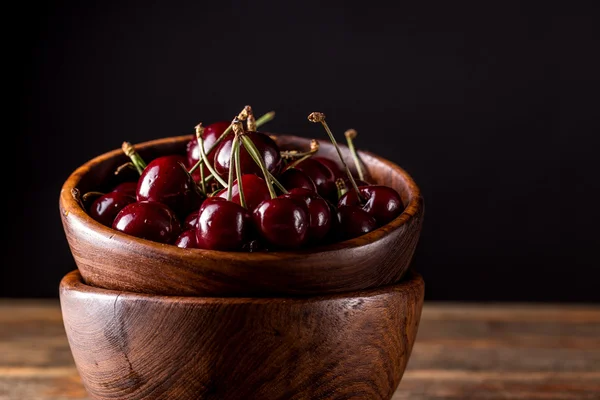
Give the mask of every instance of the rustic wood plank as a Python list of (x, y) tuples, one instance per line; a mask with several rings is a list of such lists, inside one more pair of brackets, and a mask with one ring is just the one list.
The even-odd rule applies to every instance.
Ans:
[[(418, 336), (407, 370), (392, 400), (509, 399), (530, 400), (541, 399), (559, 400), (600, 399), (600, 305), (444, 304), (425, 304)], [(30, 301), (0, 299), (0, 400), (57, 400), (88, 399), (73, 363), (64, 332), (58, 301)]]

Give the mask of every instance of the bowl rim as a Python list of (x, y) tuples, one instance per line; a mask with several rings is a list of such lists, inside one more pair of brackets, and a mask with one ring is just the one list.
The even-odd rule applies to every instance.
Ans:
[(278, 301), (289, 303), (302, 303), (302, 304), (342, 299), (365, 298), (371, 298), (395, 292), (406, 292), (411, 291), (416, 287), (425, 286), (423, 276), (410, 267), (401, 280), (391, 284), (373, 288), (308, 296), (295, 296), (277, 295), (265, 297), (239, 296), (234, 297), (216, 296), (188, 296), (155, 294), (109, 289), (93, 286), (85, 283), (80, 271), (76, 269), (65, 274), (61, 280), (59, 287), (60, 296), (63, 297), (64, 293), (69, 293), (72, 297), (107, 296), (117, 296), (117, 299), (128, 300), (135, 300), (159, 302), (171, 302), (184, 305), (189, 304), (204, 305), (225, 304), (230, 305), (253, 304), (264, 304), (268, 305)]
[[(102, 163), (111, 158), (124, 155), (121, 149), (115, 149), (99, 155), (89, 160), (73, 171), (63, 184), (59, 199), (59, 205), (64, 217), (73, 218), (77, 224), (84, 229), (108, 236), (124, 239), (140, 247), (168, 253), (172, 256), (183, 255), (189, 256), (191, 251), (198, 254), (209, 254), (223, 258), (233, 258), (237, 255), (244, 255), (246, 262), (257, 262), (271, 260), (275, 257), (279, 260), (294, 259), (311, 255), (335, 251), (356, 249), (367, 246), (382, 239), (394, 231), (401, 229), (420, 213), (423, 206), (423, 199), (419, 188), (411, 176), (402, 168), (393, 162), (368, 151), (359, 150), (358, 153), (375, 159), (382, 163), (388, 168), (400, 174), (407, 185), (411, 198), (408, 204), (400, 215), (390, 222), (364, 235), (352, 239), (325, 245), (290, 251), (246, 252), (233, 252), (214, 250), (181, 248), (174, 245), (156, 242), (129, 235), (105, 226), (92, 218), (79, 204), (72, 195), (72, 189), (76, 188), (83, 177), (88, 173), (92, 166)], [(142, 152), (147, 149), (166, 144), (172, 144), (190, 140), (190, 134), (161, 138), (134, 144), (136, 150)], [(300, 136), (284, 134), (268, 133), (283, 138), (294, 138), (308, 141), (311, 140)]]

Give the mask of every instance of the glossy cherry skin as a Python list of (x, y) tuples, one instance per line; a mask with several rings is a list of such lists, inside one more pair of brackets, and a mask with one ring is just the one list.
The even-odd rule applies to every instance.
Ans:
[(345, 240), (361, 236), (377, 228), (377, 221), (361, 208), (352, 206), (342, 206), (338, 207), (337, 216), (336, 231), (337, 237), (341, 240)]
[(195, 229), (189, 229), (182, 232), (175, 241), (174, 245), (181, 248), (198, 248), (197, 239), (197, 234)]
[(338, 161), (333, 160), (329, 158), (317, 156), (318, 157), (312, 157), (312, 159), (321, 163), (330, 169), (333, 174), (335, 179), (344, 179), (348, 177), (345, 171), (341, 166)]
[[(263, 201), (270, 199), (269, 191), (265, 181), (257, 175), (250, 174), (242, 175), (242, 183), (247, 209), (251, 212)], [(232, 186), (232, 202), (240, 205), (239, 194), (239, 189), (238, 182), (236, 179)], [(226, 199), (227, 197), (227, 188), (218, 192), (217, 196)]]
[(112, 227), (117, 230), (136, 237), (163, 243), (173, 243), (179, 235), (181, 230), (179, 222), (176, 215), (169, 207), (162, 203), (156, 202), (142, 201), (130, 204), (121, 210), (113, 222)]
[(90, 207), (89, 214), (92, 218), (106, 226), (111, 227), (118, 213), (126, 206), (136, 201), (135, 197), (122, 192), (110, 192), (97, 198)]
[[(264, 161), (268, 170), (275, 175), (277, 174), (281, 165), (281, 159), (279, 149), (275, 142), (268, 135), (258, 132), (248, 132), (246, 135), (255, 145)], [(228, 137), (221, 143), (216, 151), (214, 162), (214, 166), (217, 173), (224, 178), (228, 176), (230, 162), (231, 148), (233, 141), (233, 137)], [(262, 176), (261, 170), (248, 153), (243, 144), (240, 150), (240, 161), (242, 174), (253, 174)]]
[(136, 181), (134, 182), (124, 182), (116, 186), (112, 191), (114, 192), (118, 192), (135, 197), (137, 196), (137, 188), (138, 182)]
[(191, 212), (185, 219), (183, 224), (182, 225), (182, 229), (186, 230), (197, 229), (199, 212), (198, 210)]
[(309, 190), (316, 193), (317, 190), (315, 185), (311, 178), (305, 173), (298, 169), (294, 168), (288, 168), (277, 178), (280, 183), (289, 191), (295, 188), (301, 188)]
[(211, 197), (202, 204), (199, 214), (197, 234), (197, 243), (199, 248), (206, 249), (226, 251), (239, 251), (251, 238), (252, 230), (250, 213), (245, 209), (237, 204), (218, 197)]
[(309, 158), (298, 164), (295, 168), (303, 172), (313, 181), (320, 196), (331, 201), (337, 201), (337, 188), (335, 184), (335, 178), (333, 172), (323, 164), (311, 158)]
[[(231, 122), (221, 121), (208, 125), (205, 129), (203, 134), (204, 146), (208, 158), (212, 163), (216, 149), (210, 152), (209, 151), (216, 141), (229, 126)], [(198, 142), (196, 137), (194, 137), (186, 144), (186, 165), (188, 169), (193, 167), (200, 159), (199, 147)], [(198, 167), (192, 174), (194, 179), (198, 181), (200, 177), (200, 171)], [(210, 173), (206, 166), (203, 166), (204, 170), (204, 174), (206, 177)]]
[(332, 221), (330, 208), (330, 204), (316, 193), (316, 192), (302, 188), (297, 188), (290, 190), (288, 194), (281, 196), (283, 197), (294, 197), (302, 199), (308, 208), (309, 219), (308, 238), (309, 241), (314, 243), (325, 238), (330, 230)]
[(358, 188), (361, 195), (367, 202), (361, 207), (361, 203), (355, 191), (351, 189), (339, 199), (338, 206), (351, 206), (360, 207), (372, 217), (376, 220), (379, 226), (386, 224), (394, 219), (401, 214), (404, 209), (402, 201), (397, 191), (390, 187), (379, 185), (374, 185), (370, 186), (362, 186)]
[(279, 248), (291, 249), (300, 247), (305, 243), (308, 238), (308, 229), (310, 225), (310, 219), (308, 209), (304, 201), (299, 198), (287, 197), (276, 197), (262, 202), (253, 212), (254, 225), (260, 235), (267, 244)]
[(164, 203), (168, 206), (180, 216), (186, 216), (193, 210), (197, 209), (201, 202), (201, 195), (197, 186), (191, 176), (180, 162), (180, 157), (167, 156), (160, 157), (150, 162), (144, 170), (138, 182), (137, 193), (137, 201), (152, 201)]

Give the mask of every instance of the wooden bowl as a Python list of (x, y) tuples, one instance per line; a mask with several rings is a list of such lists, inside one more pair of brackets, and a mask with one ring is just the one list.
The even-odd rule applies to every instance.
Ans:
[(83, 383), (93, 398), (126, 400), (149, 399), (193, 400), (212, 399), (310, 400), (325, 399), (390, 399), (399, 384), (411, 352), (417, 331), (423, 302), (424, 284), (419, 275), (409, 272), (401, 283), (372, 290), (307, 298), (204, 298), (149, 295), (99, 289), (84, 284), (78, 271), (73, 271), (64, 277), (60, 286), (61, 309), (71, 350)]
[[(89, 217), (73, 198), (71, 192), (74, 187), (83, 192), (97, 190), (112, 179), (114, 170), (128, 160), (119, 149), (97, 157), (76, 170), (66, 181), (60, 194), (60, 210), (65, 233), (77, 266), (85, 282), (94, 286), (110, 289), (152, 294), (191, 296), (244, 296), (309, 295), (335, 293), (373, 288), (398, 282), (409, 267), (420, 234), (423, 217), (423, 200), (416, 184), (405, 171), (393, 163), (367, 152), (360, 152), (372, 181), (393, 187), (399, 192), (406, 208), (402, 214), (390, 223), (364, 236), (335, 244), (300, 251), (240, 253), (180, 248), (136, 238), (108, 228)], [(135, 145), (141, 155), (147, 159), (168, 154), (183, 153), (190, 135), (152, 141)], [(277, 141), (282, 148), (296, 147), (308, 149), (309, 139), (291, 136), (278, 136)], [(336, 158), (332, 145), (322, 141), (319, 154)], [(347, 147), (342, 147), (350, 166), (352, 162)]]

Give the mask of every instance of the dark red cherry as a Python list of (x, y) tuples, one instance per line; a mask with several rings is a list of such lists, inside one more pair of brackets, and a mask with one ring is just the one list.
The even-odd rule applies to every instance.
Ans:
[[(205, 127), (203, 135), (204, 145), (205, 150), (207, 153), (208, 158), (212, 163), (216, 149), (210, 152), (209, 151), (216, 141), (229, 126), (231, 122), (224, 121), (211, 124)], [(187, 159), (186, 165), (188, 169), (193, 167), (200, 159), (199, 146), (196, 136), (187, 143), (186, 149)], [(196, 169), (192, 174), (194, 179), (198, 181), (200, 177), (199, 169)], [(210, 173), (206, 166), (203, 166), (204, 170), (204, 174), (206, 177)]]
[(360, 207), (376, 220), (379, 226), (381, 226), (391, 221), (401, 214), (404, 208), (400, 196), (397, 191), (390, 187), (379, 185), (373, 185), (371, 186), (363, 186), (359, 187), (359, 192), (366, 202), (362, 205), (355, 191), (351, 189), (339, 199), (338, 206), (351, 206)]
[[(256, 175), (250, 174), (242, 175), (242, 182), (246, 204), (247, 209), (251, 212), (263, 201), (270, 198), (269, 190), (264, 180)], [(240, 204), (239, 195), (239, 189), (238, 182), (236, 179), (232, 186), (232, 201), (235, 203)], [(226, 199), (227, 197), (227, 188), (218, 192), (217, 196)]]
[(180, 225), (176, 215), (169, 207), (162, 203), (156, 202), (143, 201), (130, 204), (121, 210), (113, 222), (112, 227), (117, 230), (136, 237), (163, 243), (173, 243), (180, 233)]
[(250, 241), (252, 232), (251, 225), (251, 218), (249, 212), (239, 205), (230, 201), (217, 197), (211, 197), (204, 202), (200, 208), (197, 233), (197, 239), (198, 247), (204, 249), (231, 251), (241, 250), (246, 243)]
[(201, 202), (201, 196), (198, 187), (177, 156), (164, 156), (156, 159), (149, 163), (143, 172), (139, 180), (137, 190), (137, 201), (152, 201), (164, 203), (179, 215), (184, 216), (188, 214), (193, 210), (197, 209)]
[(254, 211), (253, 216), (255, 227), (261, 236), (267, 243), (280, 248), (297, 248), (301, 246), (306, 242), (308, 230), (310, 224), (309, 213), (306, 205), (300, 198), (286, 197), (276, 197), (262, 202)]
[(175, 246), (182, 248), (198, 248), (197, 239), (196, 229), (188, 229), (181, 233), (178, 237), (174, 243)]
[(333, 201), (337, 201), (337, 189), (335, 183), (335, 177), (332, 171), (322, 163), (311, 158), (308, 158), (297, 165), (295, 168), (305, 173), (314, 183), (320, 196), (326, 199)]
[(352, 206), (342, 206), (338, 208), (337, 214), (336, 233), (340, 240), (346, 240), (360, 236), (372, 231), (377, 228), (377, 221), (361, 208)]
[(348, 178), (344, 170), (340, 164), (336, 161), (329, 158), (317, 156), (318, 157), (312, 157), (312, 159), (319, 162), (323, 164), (330, 169), (336, 179), (343, 179)]
[(186, 217), (183, 224), (182, 229), (187, 230), (193, 229), (197, 229), (198, 223), (198, 219), (199, 211), (193, 211)]
[(327, 235), (331, 227), (331, 217), (330, 204), (316, 193), (316, 192), (302, 188), (294, 188), (287, 194), (281, 197), (294, 197), (302, 199), (305, 203), (308, 209), (309, 217), (308, 239), (313, 242), (319, 241)]
[[(245, 135), (254, 143), (265, 162), (267, 168), (271, 173), (276, 174), (281, 166), (281, 159), (278, 146), (268, 135), (258, 132), (249, 132)], [(228, 176), (230, 162), (231, 148), (234, 137), (229, 137), (221, 143), (216, 151), (214, 162), (214, 166), (217, 173), (222, 177)], [(253, 174), (261, 176), (262, 174), (260, 167), (254, 161), (248, 153), (243, 145), (240, 150), (240, 161), (242, 174)]]
[(134, 182), (124, 182), (116, 186), (112, 191), (114, 192), (118, 192), (135, 197), (137, 196), (137, 188), (138, 182), (136, 181)]
[(303, 188), (312, 191), (316, 193), (317, 190), (315, 185), (311, 178), (305, 173), (298, 169), (294, 168), (287, 169), (277, 178), (280, 183), (289, 191), (295, 188)]
[(89, 210), (89, 214), (92, 218), (106, 226), (111, 227), (118, 213), (126, 206), (136, 201), (135, 197), (122, 192), (110, 192), (97, 198), (92, 204)]

